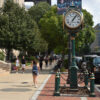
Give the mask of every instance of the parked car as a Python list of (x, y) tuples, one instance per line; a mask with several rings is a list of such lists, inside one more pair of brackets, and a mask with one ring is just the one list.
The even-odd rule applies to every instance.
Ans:
[(100, 56), (94, 55), (84, 55), (83, 57), (83, 61), (85, 61), (87, 66), (87, 68), (90, 74), (92, 71), (95, 75), (95, 81), (96, 81), (100, 80)]
[(94, 68), (95, 77), (95, 81), (100, 81), (100, 57), (96, 57), (95, 59), (94, 57), (93, 63), (95, 67)]
[(87, 68), (89, 72), (93, 72), (94, 64), (93, 63), (93, 59), (99, 56), (95, 55), (84, 55), (82, 59), (83, 62), (86, 62)]
[(87, 62), (94, 59), (95, 58), (99, 56), (97, 55), (84, 55), (82, 59), (83, 61)]
[(80, 70), (81, 65), (82, 57), (75, 56), (77, 57), (75, 57), (76, 63), (77, 65)]

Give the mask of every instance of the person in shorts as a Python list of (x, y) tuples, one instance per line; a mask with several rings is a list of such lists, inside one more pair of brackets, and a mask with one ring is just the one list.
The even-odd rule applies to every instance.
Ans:
[(20, 64), (18, 57), (17, 58), (15, 64), (16, 62), (16, 72), (17, 74)]
[(23, 74), (25, 72), (26, 62), (24, 55), (21, 61), (22, 67)]
[(32, 72), (33, 78), (33, 82), (36, 88), (37, 86), (37, 77), (39, 74), (39, 69), (40, 71), (39, 64), (38, 66), (36, 61), (32, 61)]

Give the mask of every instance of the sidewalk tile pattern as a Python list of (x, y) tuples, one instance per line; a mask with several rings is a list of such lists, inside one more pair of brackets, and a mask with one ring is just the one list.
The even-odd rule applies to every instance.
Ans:
[[(54, 94), (54, 89), (55, 85), (54, 87), (55, 83), (55, 75), (52, 75), (48, 81), (43, 89), (37, 99), (38, 100), (85, 100), (80, 98), (82, 97), (74, 97), (60, 96), (53, 96)], [(86, 97), (87, 100), (100, 100), (100, 93), (98, 93), (97, 91), (95, 92), (97, 96), (95, 97)], [(62, 78), (61, 81), (61, 85), (63, 85), (67, 82), (66, 81), (65, 82)], [(67, 76), (63, 75), (63, 77), (65, 80)], [(80, 86), (84, 86), (84, 83), (81, 83)]]

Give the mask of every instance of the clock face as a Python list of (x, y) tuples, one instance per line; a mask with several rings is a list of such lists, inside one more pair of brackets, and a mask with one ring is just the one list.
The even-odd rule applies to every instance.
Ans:
[(65, 19), (65, 23), (67, 27), (72, 28), (76, 28), (80, 26), (82, 21), (82, 19), (80, 13), (79, 13), (76, 11), (70, 11), (70, 12), (66, 14)]

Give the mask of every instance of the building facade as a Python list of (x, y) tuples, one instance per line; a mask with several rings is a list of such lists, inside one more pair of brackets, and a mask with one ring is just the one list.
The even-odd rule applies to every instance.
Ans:
[[(50, 4), (51, 6), (51, 0), (34, 0), (32, 1), (36, 4), (39, 2), (46, 2)], [(27, 0), (27, 1), (28, 1), (29, 0)]]
[[(16, 3), (18, 3), (22, 8), (24, 5), (24, 0), (12, 0)], [(0, 0), (0, 8), (1, 8), (6, 0)]]
[(96, 25), (94, 29), (95, 29), (95, 32), (96, 36), (95, 41), (92, 43), (91, 48), (91, 52), (98, 53), (100, 53), (100, 23)]
[(4, 0), (0, 0), (0, 9), (3, 5), (4, 3)]

